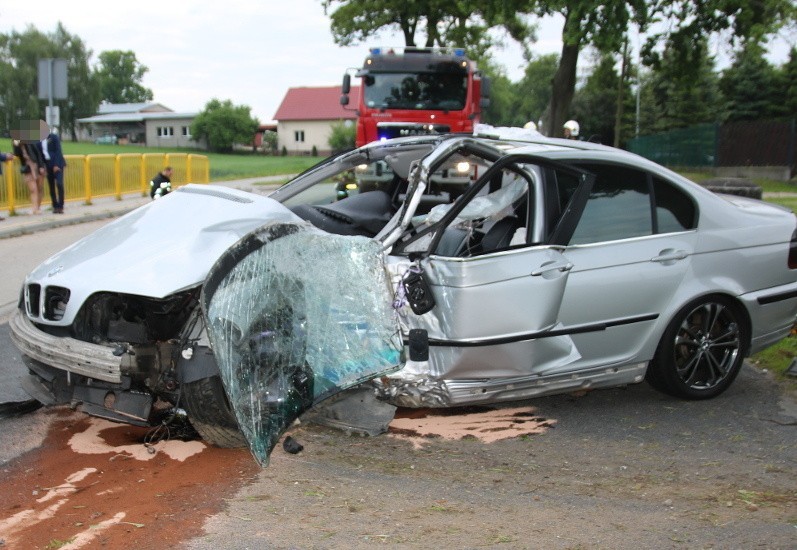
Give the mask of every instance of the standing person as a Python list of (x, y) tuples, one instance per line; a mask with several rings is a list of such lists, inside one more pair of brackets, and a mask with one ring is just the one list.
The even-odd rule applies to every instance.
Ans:
[(171, 183), (170, 179), (172, 174), (172, 167), (167, 166), (153, 177), (150, 183), (150, 195), (153, 200), (167, 194), (171, 191)]
[(19, 158), (21, 165), (21, 172), (29, 189), (31, 201), (33, 207), (32, 214), (37, 215), (41, 214), (41, 204), (43, 196), (44, 181), (44, 177), (46, 173), (46, 165), (40, 141), (30, 142), (22, 142), (18, 140), (14, 140), (14, 153)]
[(64, 214), (64, 171), (66, 167), (66, 162), (63, 155), (60, 139), (56, 133), (51, 131), (49, 135), (41, 141), (42, 150), (46, 163), (47, 177), (50, 196), (52, 201), (53, 213), (58, 214)]
[[(3, 172), (3, 165), (5, 161), (11, 160), (15, 157), (14, 156), (13, 154), (7, 154), (0, 151), (0, 176), (2, 176)], [(0, 221), (1, 221), (5, 218), (1, 217), (0, 217)]]

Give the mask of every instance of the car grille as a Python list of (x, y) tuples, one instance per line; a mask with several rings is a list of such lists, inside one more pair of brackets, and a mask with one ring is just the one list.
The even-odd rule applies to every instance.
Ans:
[[(40, 317), (52, 321), (58, 321), (62, 319), (71, 294), (69, 289), (57, 286), (49, 286), (44, 288), (44, 301), (41, 300), (42, 294), (42, 287), (38, 284), (29, 284), (27, 291), (26, 309), (29, 316), (33, 318)], [(44, 308), (43, 313), (41, 309), (42, 303)]]
[(39, 311), (40, 298), (41, 286), (38, 284), (30, 284), (28, 287), (27, 300), (26, 305), (28, 314), (33, 317), (38, 317), (40, 312)]

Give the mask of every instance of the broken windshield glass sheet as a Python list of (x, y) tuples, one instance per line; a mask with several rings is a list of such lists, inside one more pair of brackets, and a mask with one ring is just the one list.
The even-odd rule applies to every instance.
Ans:
[(267, 465), (269, 454), (286, 428), (311, 406), (345, 389), (397, 369), (400, 361), (401, 339), (379, 244), (368, 238), (332, 235), (305, 224), (272, 224), (253, 232), (226, 252), (211, 270), (203, 290), (202, 303), (210, 339), (226, 392), (239, 424), (255, 457), (261, 465)]

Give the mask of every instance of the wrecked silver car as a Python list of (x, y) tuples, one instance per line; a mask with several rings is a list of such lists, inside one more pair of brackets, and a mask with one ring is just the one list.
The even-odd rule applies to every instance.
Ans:
[[(588, 143), (545, 138), (535, 133), (482, 127), (475, 136), (424, 136), (380, 142), (328, 159), (265, 198), (208, 186), (187, 186), (113, 223), (47, 261), (27, 278), (12, 327), (14, 341), (27, 357), (32, 394), (43, 401), (80, 403), (86, 412), (126, 422), (152, 423), (155, 411), (181, 405), (202, 436), (219, 445), (241, 444), (243, 435), (261, 464), (294, 418), (345, 389), (364, 385), (382, 401), (398, 406), (439, 407), (508, 401), (562, 392), (648, 382), (657, 389), (682, 398), (701, 399), (720, 395), (735, 379), (744, 357), (789, 335), (797, 314), (797, 218), (785, 209), (753, 200), (716, 195), (664, 168), (627, 152)], [(152, 246), (154, 232), (169, 235), (162, 250)]]

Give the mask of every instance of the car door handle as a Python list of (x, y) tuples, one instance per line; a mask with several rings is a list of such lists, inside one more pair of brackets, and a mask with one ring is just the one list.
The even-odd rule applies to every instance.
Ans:
[(574, 266), (572, 263), (566, 262), (551, 262), (543, 264), (536, 270), (531, 272), (531, 276), (542, 276), (553, 271), (566, 272), (570, 271)]
[(681, 250), (665, 249), (660, 252), (659, 255), (651, 259), (651, 261), (656, 262), (664, 263), (665, 262), (672, 262), (682, 260), (688, 257), (688, 252)]

